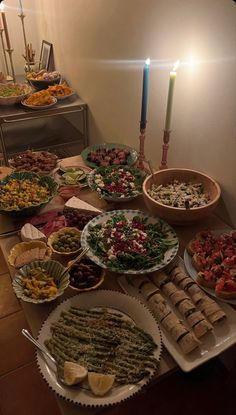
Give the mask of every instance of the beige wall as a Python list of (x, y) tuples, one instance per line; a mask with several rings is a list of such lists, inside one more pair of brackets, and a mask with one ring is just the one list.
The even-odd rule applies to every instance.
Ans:
[[(184, 166), (204, 171), (214, 177), (222, 187), (225, 212), (236, 223), (236, 117), (235, 68), (236, 35), (235, 31), (236, 5), (232, 0), (55, 0), (35, 0), (37, 4), (37, 18), (40, 37), (53, 43), (55, 56), (56, 66), (89, 105), (91, 142), (113, 141), (126, 143), (137, 148), (139, 127), (142, 73), (142, 61), (149, 56), (154, 62), (151, 67), (149, 97), (148, 126), (146, 142), (146, 155), (158, 167), (161, 156), (162, 134), (164, 123), (169, 71), (173, 62), (177, 59), (181, 59), (183, 63), (179, 68), (174, 98), (171, 141), (169, 153), (169, 166)], [(185, 64), (191, 55), (199, 61), (194, 69)]]
[[(5, 12), (11, 45), (14, 50), (13, 53), (13, 58), (15, 73), (19, 75), (24, 73), (24, 69), (25, 61), (21, 54), (25, 54), (25, 50), (24, 43), (22, 27), (20, 18), (18, 17), (19, 13), (19, 0), (4, 0), (5, 8)], [(37, 22), (36, 13), (36, 0), (22, 0), (23, 9), (26, 16), (24, 20), (25, 25), (26, 39), (28, 43), (32, 43), (33, 49), (36, 49), (37, 52), (36, 59), (40, 60), (39, 59), (41, 40), (39, 40), (39, 36), (37, 27), (36, 22)], [(6, 72), (5, 64), (3, 59), (2, 46), (0, 46), (0, 71)]]

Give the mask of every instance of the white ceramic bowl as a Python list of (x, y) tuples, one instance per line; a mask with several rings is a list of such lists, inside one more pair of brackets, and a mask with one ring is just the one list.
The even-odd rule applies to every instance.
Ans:
[(19, 103), (23, 100), (31, 93), (32, 93), (32, 87), (26, 84), (16, 83), (5, 83), (7, 84), (0, 83), (0, 89), (5, 87), (18, 86), (21, 88), (22, 88), (22, 94), (13, 96), (5, 97), (0, 94), (0, 105), (13, 105)]

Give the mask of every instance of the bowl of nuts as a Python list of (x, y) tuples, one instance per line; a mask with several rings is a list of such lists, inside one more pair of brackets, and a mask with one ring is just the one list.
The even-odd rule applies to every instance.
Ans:
[[(69, 286), (72, 289), (78, 292), (87, 291), (93, 290), (97, 288), (103, 283), (105, 274), (105, 270), (100, 267), (94, 263), (86, 257), (83, 257), (80, 261), (75, 263), (71, 268), (69, 272), (70, 283)], [(68, 266), (71, 265), (69, 261)]]

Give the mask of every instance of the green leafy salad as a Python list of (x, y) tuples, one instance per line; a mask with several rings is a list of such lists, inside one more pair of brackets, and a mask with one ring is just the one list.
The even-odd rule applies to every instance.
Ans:
[(139, 195), (142, 191), (142, 184), (146, 175), (141, 171), (135, 168), (127, 166), (113, 166), (103, 167), (103, 166), (96, 169), (92, 174), (91, 178), (92, 182), (90, 186), (92, 190), (96, 190), (100, 195), (100, 196), (108, 199), (111, 198), (132, 198)]
[(89, 231), (88, 242), (93, 251), (105, 265), (115, 271), (130, 270), (143, 270), (148, 269), (161, 262), (164, 258), (166, 251), (172, 247), (178, 244), (177, 238), (170, 239), (166, 223), (161, 221), (154, 223), (148, 223), (148, 217), (139, 215), (135, 216), (131, 219), (126, 218), (124, 214), (118, 214), (113, 216), (104, 223), (95, 225), (89, 227)]

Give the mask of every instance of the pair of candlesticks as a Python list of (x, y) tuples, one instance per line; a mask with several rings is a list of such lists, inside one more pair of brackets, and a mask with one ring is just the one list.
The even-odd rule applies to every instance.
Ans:
[[(150, 169), (150, 162), (146, 160), (144, 148), (145, 136), (146, 132), (146, 128), (141, 128), (140, 131), (140, 137), (139, 135), (140, 144), (138, 160), (137, 167), (141, 169), (141, 170), (145, 170), (149, 171)], [(169, 130), (164, 130), (163, 137), (162, 156), (161, 163), (159, 167), (160, 170), (168, 168), (167, 163), (167, 152), (168, 154), (170, 135), (171, 131)], [(145, 166), (145, 164), (148, 165), (148, 170)]]
[[(0, 26), (0, 32), (1, 42), (3, 53), (4, 60), (7, 74), (7, 80), (13, 80), (15, 83), (16, 77), (15, 79), (15, 74), (13, 62), (13, 58), (12, 56), (14, 49), (10, 47), (10, 42), (8, 32), (6, 27), (6, 31), (7, 41), (8, 39), (7, 45), (9, 45), (9, 47), (5, 48), (4, 39), (4, 28)], [(31, 62), (35, 55), (35, 51), (32, 50), (32, 46), (28, 44), (27, 45), (26, 36), (24, 22), (25, 15), (23, 11), (19, 14), (19, 18), (21, 19), (23, 35), (24, 40), (25, 52), (25, 56), (23, 55), (26, 61), (26, 64), (29, 71), (31, 71), (31, 67), (30, 66)], [(8, 54), (10, 65), (10, 71), (9, 68), (7, 54)], [(11, 75), (10, 77), (10, 73), (11, 71)]]

